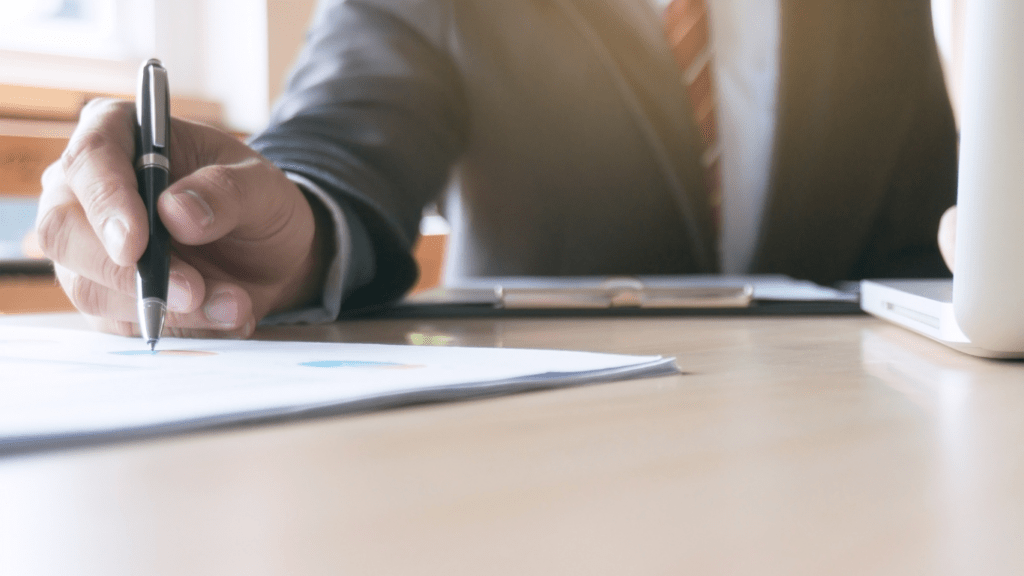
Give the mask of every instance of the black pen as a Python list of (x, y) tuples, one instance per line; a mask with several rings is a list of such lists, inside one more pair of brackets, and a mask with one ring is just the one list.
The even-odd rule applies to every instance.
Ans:
[(136, 103), (136, 171), (139, 190), (147, 211), (149, 234), (147, 246), (137, 265), (136, 279), (140, 328), (142, 337), (154, 351), (161, 334), (166, 313), (170, 258), (169, 235), (158, 215), (157, 198), (169, 185), (169, 150), (170, 128), (169, 93), (166, 70), (158, 59), (150, 59), (140, 69)]

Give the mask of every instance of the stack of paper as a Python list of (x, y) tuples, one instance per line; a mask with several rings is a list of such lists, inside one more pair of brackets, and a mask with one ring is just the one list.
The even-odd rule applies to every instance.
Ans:
[(365, 411), (415, 403), (448, 400), (678, 372), (673, 359), (656, 356), (630, 356), (546, 350), (404, 346), (353, 344), (218, 340), (162, 339), (156, 353), (150, 352), (140, 340), (89, 332), (0, 325), (0, 454), (146, 436), (300, 415)]

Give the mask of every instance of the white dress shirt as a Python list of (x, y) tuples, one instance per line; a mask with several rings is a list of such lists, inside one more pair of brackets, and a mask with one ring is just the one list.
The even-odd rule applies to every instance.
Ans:
[[(756, 245), (768, 189), (775, 125), (779, 68), (779, 43), (780, 9), (778, 0), (706, 0), (709, 13), (712, 72), (714, 87), (722, 175), (722, 236), (719, 243), (721, 268), (724, 274), (742, 274), (748, 272)], [(650, 0), (660, 15), (670, 0)]]

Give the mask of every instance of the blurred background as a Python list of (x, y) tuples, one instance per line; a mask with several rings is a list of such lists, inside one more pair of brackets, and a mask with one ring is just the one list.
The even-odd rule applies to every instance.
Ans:
[[(91, 98), (105, 94), (132, 99), (140, 62), (152, 57), (160, 58), (170, 71), (173, 114), (222, 127), (242, 137), (259, 130), (267, 120), (270, 107), (281, 90), (289, 68), (300, 50), (308, 24), (317, 7), (317, 0), (0, 0), (0, 275), (30, 271), (24, 260), (40, 256), (31, 239), (42, 170), (60, 156), (82, 107)], [(931, 0), (938, 42), (951, 87), (956, 85), (960, 67), (956, 58), (963, 0)], [(439, 282), (445, 225), (432, 216), (423, 223), (427, 234), (416, 250), (424, 272), (418, 290)], [(52, 278), (37, 278), (28, 291), (11, 296), (9, 281), (0, 296), (0, 312), (69, 306), (57, 291), (36, 304), (24, 300), (53, 288)], [(955, 102), (958, 91), (950, 90)]]

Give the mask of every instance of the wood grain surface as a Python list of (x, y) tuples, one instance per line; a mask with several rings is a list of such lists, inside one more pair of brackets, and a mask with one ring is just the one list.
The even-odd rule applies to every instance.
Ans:
[[(232, 430), (0, 460), (0, 574), (160, 575), (293, 574), (587, 574), (887, 575), (1018, 574), (1024, 570), (1024, 364), (974, 359), (868, 317), (843, 317), (368, 321), (260, 330), (260, 338), (334, 341), (556, 348), (676, 356), (682, 375)], [(79, 316), (0, 317), (0, 322), (82, 327)]]

